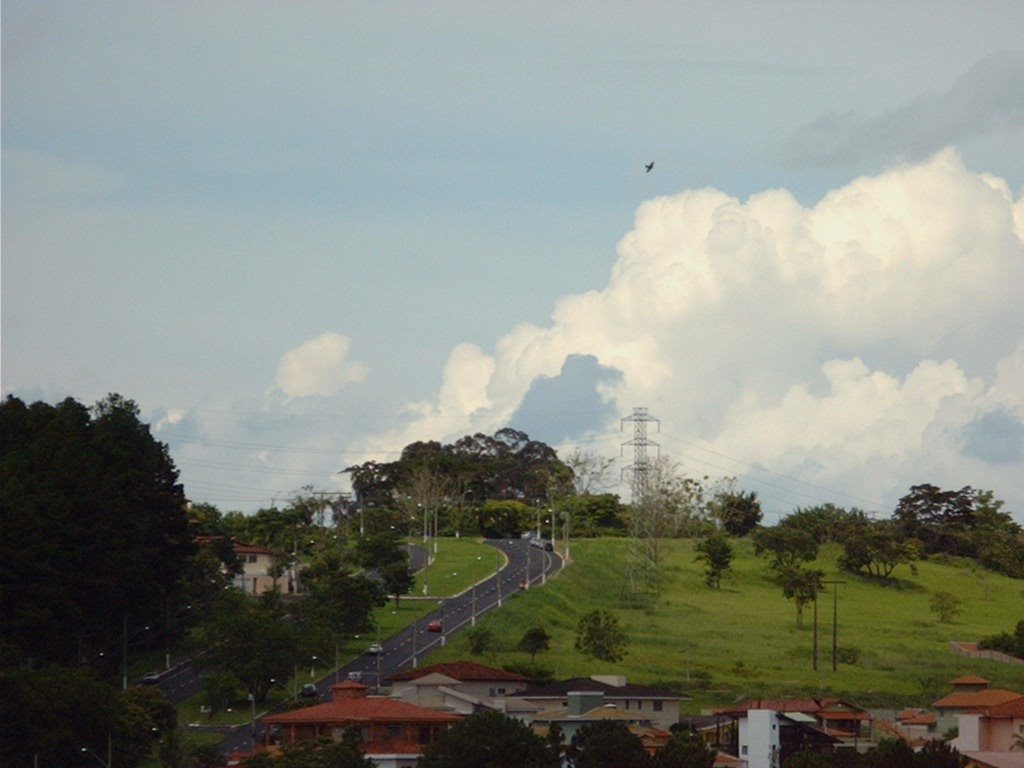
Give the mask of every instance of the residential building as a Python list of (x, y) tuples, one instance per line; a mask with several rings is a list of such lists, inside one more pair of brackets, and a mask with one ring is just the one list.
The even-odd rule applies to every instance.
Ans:
[(988, 679), (971, 676), (957, 678), (950, 682), (953, 692), (933, 703), (938, 716), (937, 730), (941, 733), (959, 726), (959, 716), (963, 714), (979, 714), (994, 707), (998, 707), (1024, 698), (1024, 694), (1006, 689), (990, 688)]
[[(528, 688), (532, 682), (531, 678), (515, 673), (468, 661), (447, 662), (405, 671), (387, 678), (392, 687), (392, 697), (424, 706), (437, 706), (452, 691), (476, 701), (488, 702), (487, 707), (505, 711), (501, 700)], [(462, 705), (449, 701), (445, 706), (451, 706), (457, 711), (462, 711)]]
[(266, 747), (276, 744), (292, 744), (301, 740), (314, 740), (323, 736), (340, 741), (347, 729), (357, 728), (362, 738), (363, 752), (381, 768), (414, 768), (425, 746), (433, 741), (437, 734), (460, 720), (461, 715), (425, 708), (383, 696), (369, 696), (367, 686), (350, 680), (331, 686), (332, 701), (305, 708), (269, 715), (264, 718)]
[(569, 694), (601, 694), (603, 704), (611, 706), (628, 715), (649, 721), (654, 728), (667, 731), (680, 719), (680, 703), (685, 697), (663, 689), (642, 685), (628, 684), (624, 676), (596, 675), (589, 678), (577, 678), (532, 686), (508, 696), (508, 700), (534, 705), (540, 712), (569, 707)]

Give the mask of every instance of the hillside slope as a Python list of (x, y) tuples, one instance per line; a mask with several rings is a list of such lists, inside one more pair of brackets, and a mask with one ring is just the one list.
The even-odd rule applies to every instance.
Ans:
[[(1011, 628), (1024, 614), (1024, 583), (989, 572), (968, 561), (920, 561), (914, 574), (907, 565), (896, 569), (896, 583), (886, 585), (837, 570), (838, 547), (825, 547), (815, 566), (825, 571), (827, 579), (842, 579), (838, 594), (839, 645), (855, 663), (843, 663), (835, 673), (831, 667), (833, 597), (830, 591), (819, 600), (820, 669), (812, 670), (812, 610), (806, 608), (803, 628), (797, 628), (795, 607), (771, 581), (766, 560), (756, 557), (749, 541), (733, 541), (737, 556), (719, 591), (706, 586), (690, 539), (664, 542), (665, 589), (657, 604), (647, 609), (628, 608), (621, 597), (626, 542), (615, 538), (572, 542), (573, 565), (543, 587), (509, 600), (505, 608), (479, 623), (492, 630), (495, 640), (482, 661), (499, 666), (530, 661), (528, 656), (515, 648), (525, 629), (542, 625), (553, 638), (551, 650), (539, 655), (536, 660), (562, 678), (597, 673), (625, 674), (634, 682), (671, 684), (695, 697), (686, 709), (729, 703), (741, 696), (844, 694), (865, 705), (928, 703), (947, 692), (946, 681), (963, 673), (981, 674), (1000, 686), (1024, 690), (1024, 668), (959, 657), (950, 652), (950, 640), (973, 640)], [(628, 629), (630, 642), (626, 659), (615, 666), (581, 656), (572, 648), (578, 617), (595, 608), (611, 610)], [(954, 624), (940, 624), (928, 606), (931, 596), (938, 591), (953, 592), (963, 601), (963, 613)], [(468, 641), (460, 636), (424, 663), (468, 657)]]

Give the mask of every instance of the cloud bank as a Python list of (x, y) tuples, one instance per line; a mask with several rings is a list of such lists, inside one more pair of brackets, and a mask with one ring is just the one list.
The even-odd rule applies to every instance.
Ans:
[(798, 130), (785, 145), (783, 153), (787, 159), (800, 165), (821, 166), (870, 158), (919, 160), (947, 145), (960, 145), (984, 135), (1006, 130), (1020, 130), (1024, 125), (1024, 51), (1004, 51), (981, 60), (955, 81), (946, 92), (923, 94), (908, 104), (873, 118), (865, 118), (852, 114), (828, 114)]
[(308, 341), (296, 348), (289, 350), (281, 357), (276, 378), (277, 387), (289, 397), (330, 396), (337, 394), (345, 385), (364, 381), (369, 373), (368, 367), (362, 363), (349, 360), (350, 339), (344, 335), (328, 332)]
[[(610, 453), (618, 453), (618, 420), (633, 406), (647, 406), (661, 421), (664, 448), (680, 457), (694, 474), (739, 474), (756, 483), (759, 466), (798, 480), (819, 499), (888, 510), (913, 482), (989, 488), (1019, 507), (1022, 501), (1024, 388), (1024, 207), (1001, 179), (967, 170), (955, 150), (943, 150), (924, 162), (899, 166), (834, 190), (813, 207), (803, 207), (785, 190), (769, 190), (742, 201), (714, 189), (691, 190), (645, 202), (637, 210), (634, 229), (618, 243), (618, 258), (605, 289), (562, 297), (546, 327), (524, 323), (498, 339), (491, 353), (466, 343), (451, 352), (437, 398), (409, 405), (406, 425), (365, 438), (358, 447), (367, 452), (394, 450), (416, 439), (440, 439), (506, 426), (525, 403), (536, 405), (574, 356), (591, 356), (593, 371), (614, 370), (617, 375), (580, 377), (591, 412), (595, 403), (613, 405), (614, 417), (601, 413)], [(554, 435), (566, 424), (589, 425), (572, 437), (601, 439), (600, 429), (578, 417), (562, 396), (547, 415)], [(814, 501), (766, 487), (762, 494), (784, 507)]]

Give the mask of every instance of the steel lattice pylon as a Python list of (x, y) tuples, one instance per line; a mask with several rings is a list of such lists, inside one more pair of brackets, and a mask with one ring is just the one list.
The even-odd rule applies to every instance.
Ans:
[(620, 455), (625, 447), (630, 446), (634, 449), (633, 463), (623, 469), (623, 475), (628, 474), (633, 506), (641, 506), (646, 499), (651, 471), (651, 466), (647, 453), (647, 448), (652, 446), (660, 452), (659, 444), (648, 439), (647, 434), (647, 425), (652, 422), (657, 425), (657, 430), (660, 431), (660, 422), (649, 414), (645, 407), (634, 407), (632, 415), (621, 419), (620, 426), (620, 431), (624, 430), (626, 422), (633, 422), (634, 438), (621, 444)]

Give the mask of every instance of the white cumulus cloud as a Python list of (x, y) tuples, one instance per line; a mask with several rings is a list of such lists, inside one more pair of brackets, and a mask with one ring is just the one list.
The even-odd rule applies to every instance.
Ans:
[[(438, 399), (409, 408), (413, 418), (401, 428), (368, 438), (366, 447), (397, 449), (414, 439), (444, 439), (503, 426), (537, 378), (556, 376), (569, 354), (589, 355), (622, 373), (621, 381), (600, 390), (625, 416), (631, 406), (644, 405), (661, 420), (662, 427), (699, 462), (702, 449), (732, 459), (731, 473), (759, 466), (881, 505), (893, 502), (914, 482), (990, 487), (1024, 507), (1021, 461), (989, 466), (963, 453), (963, 432), (985, 414), (998, 410), (1000, 419), (1021, 418), (1021, 351), (1024, 340), (1024, 206), (1000, 179), (967, 169), (954, 150), (944, 150), (924, 162), (897, 166), (875, 176), (858, 178), (807, 208), (785, 190), (769, 190), (742, 201), (714, 189), (690, 190), (644, 202), (637, 211), (634, 229), (618, 243), (618, 259), (603, 290), (565, 296), (555, 305), (549, 326), (521, 325), (497, 340), (492, 355), (461, 345), (451, 354)], [(1016, 435), (1012, 424), (1001, 435)]]
[(345, 385), (364, 381), (370, 371), (364, 363), (349, 360), (350, 338), (337, 333), (327, 332), (281, 355), (276, 378), (277, 387), (289, 397), (330, 396), (338, 393)]

